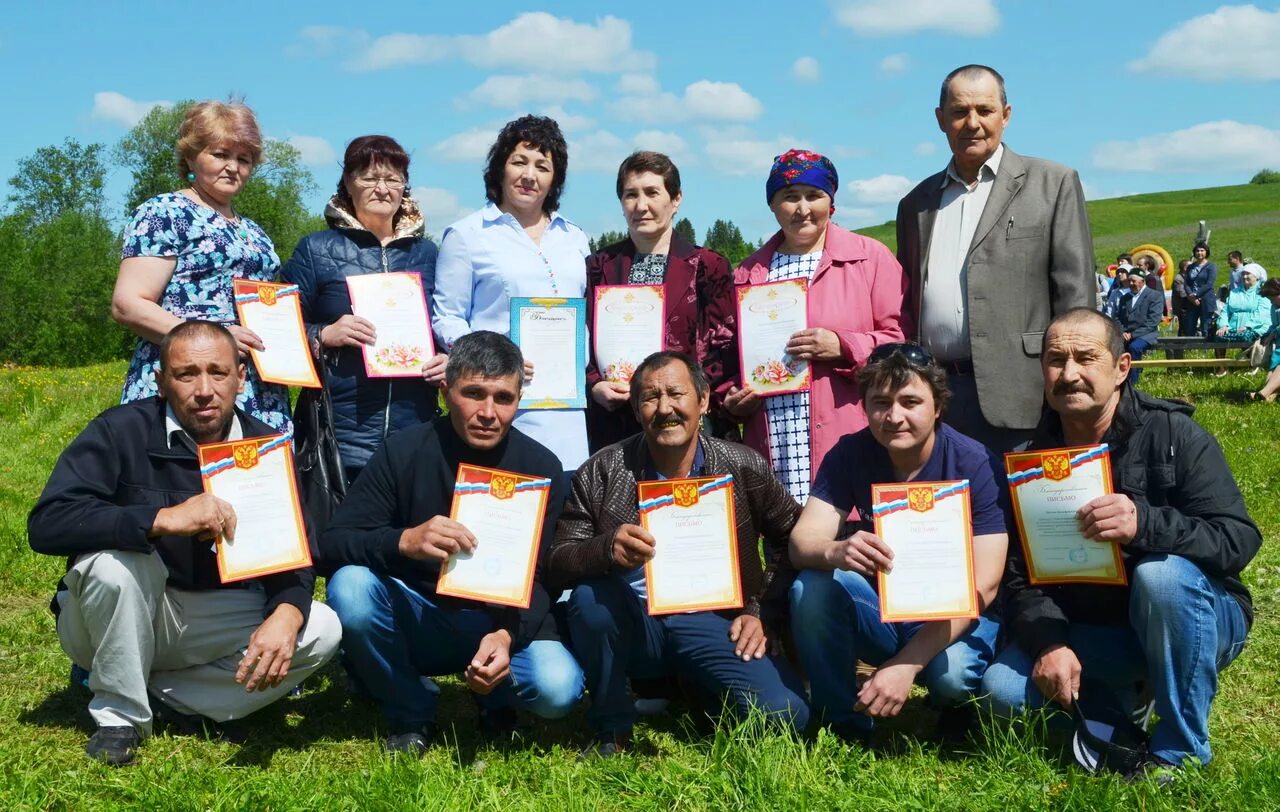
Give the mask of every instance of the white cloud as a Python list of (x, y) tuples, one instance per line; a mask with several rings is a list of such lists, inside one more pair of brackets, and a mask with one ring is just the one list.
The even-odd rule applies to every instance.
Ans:
[(932, 142), (922, 142), (913, 147), (913, 154), (920, 156), (929, 156), (934, 154), (937, 150), (937, 145)]
[(694, 162), (686, 141), (677, 134), (659, 130), (645, 130), (638, 132), (629, 140), (620, 137), (609, 131), (599, 130), (570, 140), (571, 170), (599, 171), (611, 174), (616, 172), (623, 159), (635, 150), (652, 150), (665, 153), (679, 164), (687, 165)]
[(879, 62), (878, 68), (881, 73), (892, 75), (905, 72), (910, 67), (910, 59), (907, 53), (895, 53), (886, 56)]
[(964, 36), (983, 36), (994, 32), (1000, 24), (1000, 15), (993, 0), (835, 0), (835, 14), (837, 22), (865, 36), (891, 36), (929, 30)]
[(566, 79), (535, 75), (493, 75), (466, 95), (468, 100), (504, 109), (525, 108), (530, 105), (548, 103), (561, 104), (568, 101), (591, 102), (596, 98), (596, 89), (582, 79)]
[(821, 77), (821, 67), (819, 63), (814, 57), (807, 56), (796, 59), (791, 68), (791, 75), (797, 80), (809, 82), (818, 81)]
[(567, 133), (587, 129), (594, 125), (595, 121), (591, 117), (569, 112), (561, 105), (552, 105), (542, 109), (540, 113), (556, 120), (563, 132)]
[(302, 163), (313, 166), (330, 166), (336, 163), (337, 159), (335, 151), (325, 138), (320, 137), (296, 134), (290, 134), (286, 141), (299, 151)]
[(1093, 157), (1094, 167), (1111, 171), (1184, 173), (1199, 172), (1253, 171), (1265, 166), (1280, 164), (1280, 131), (1229, 120), (1202, 123), (1179, 131), (1141, 137), (1133, 140), (1105, 142), (1094, 148)]
[(412, 196), (418, 203), (426, 220), (428, 230), (438, 238), (445, 228), (473, 211), (473, 209), (461, 205), (456, 195), (446, 189), (434, 187), (413, 187)]
[(643, 74), (625, 74), (620, 76), (616, 85), (616, 92), (621, 95), (655, 95), (661, 92), (660, 85), (654, 76)]
[(432, 147), (433, 153), (443, 160), (468, 162), (482, 160), (486, 157), (489, 149), (496, 139), (499, 128), (494, 128), (472, 128), (450, 136)]
[(455, 58), (484, 69), (516, 69), (560, 73), (596, 72), (601, 73), (650, 71), (656, 64), (655, 54), (633, 48), (630, 22), (606, 15), (593, 23), (581, 23), (544, 12), (528, 12), (487, 33), (479, 35), (441, 35), (398, 32), (375, 37), (362, 30), (319, 26), (305, 27), (298, 33), (304, 45), (290, 49), (295, 52), (308, 51), (323, 55), (344, 52), (352, 54), (345, 64), (349, 70), (370, 71), (406, 66), (432, 64)]
[(896, 203), (908, 192), (914, 187), (915, 183), (902, 175), (883, 174), (872, 178), (863, 180), (854, 180), (846, 185), (858, 201), (865, 204)]
[(723, 128), (702, 127), (700, 131), (705, 140), (704, 150), (711, 168), (721, 174), (744, 176), (752, 175), (760, 177), (762, 183), (776, 156), (792, 148), (807, 148), (809, 144), (790, 135), (780, 135), (771, 139), (762, 138), (743, 128)]
[(837, 204), (837, 216), (841, 225), (851, 228), (859, 228), (871, 225), (878, 225), (886, 219), (877, 209), (862, 207), (845, 207)]
[[(624, 96), (609, 104), (610, 112), (620, 120), (651, 123), (689, 121), (745, 122), (759, 118), (764, 110), (762, 103), (736, 83), (701, 80), (687, 85), (681, 97), (669, 92), (641, 93)], [(657, 90), (657, 85), (647, 86), (647, 90)]]
[(91, 115), (94, 119), (114, 122), (131, 128), (144, 118), (151, 109), (158, 106), (167, 108), (173, 106), (171, 101), (137, 101), (112, 90), (94, 93), (94, 102)]
[(1280, 80), (1280, 10), (1264, 11), (1252, 5), (1221, 6), (1216, 11), (1187, 21), (1161, 35), (1151, 46), (1146, 56), (1128, 63), (1130, 70), (1167, 75), (1178, 75), (1203, 80), (1219, 81), (1236, 79), (1251, 80)]

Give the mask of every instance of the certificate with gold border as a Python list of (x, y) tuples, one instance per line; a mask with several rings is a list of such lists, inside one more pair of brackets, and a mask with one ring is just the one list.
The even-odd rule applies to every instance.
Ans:
[(421, 377), (423, 365), (436, 354), (421, 277), (418, 272), (398, 272), (363, 274), (346, 277), (352, 313), (373, 323), (377, 338), (373, 345), (362, 345), (366, 374), (370, 377)]
[(239, 324), (257, 334), (265, 346), (264, 350), (250, 349), (250, 354), (261, 379), (268, 382), (311, 388), (321, 387), (309, 348), (301, 313), (298, 286), (236, 279), (233, 283), (234, 300)]
[(200, 445), (197, 450), (203, 490), (229, 503), (237, 516), (234, 539), (219, 537), (215, 542), (220, 581), (228, 583), (310, 566), (312, 562), (305, 532), (293, 462), (291, 436), (283, 434), (257, 438)]
[(812, 369), (808, 362), (794, 358), (784, 351), (792, 334), (808, 328), (807, 301), (807, 279), (795, 279), (737, 287), (737, 296), (740, 367), (744, 384), (760, 395), (768, 396), (809, 390)]
[(522, 608), (529, 607), (551, 483), (550, 479), (462, 464), (457, 471), (450, 517), (467, 528), (477, 540), (473, 552), (452, 554), (442, 568), (437, 584), (438, 594)]
[(739, 569), (732, 475), (639, 482), (638, 487), (640, 524), (655, 537), (655, 555), (645, 566), (648, 613), (652, 615), (741, 608), (744, 603)]
[(510, 338), (520, 349), (524, 359), (534, 365), (533, 380), (522, 388), (519, 405), (521, 409), (585, 409), (587, 405), (585, 378), (587, 343), (586, 298), (512, 297), (510, 301)]
[(878, 590), (882, 622), (919, 621), (976, 618), (979, 612), (972, 558), (972, 529), (969, 480), (878, 484), (872, 486), (873, 513), (876, 533), (894, 552), (892, 572), (878, 572)]
[(1004, 454), (1009, 489), (1029, 578), (1032, 584), (1084, 583), (1126, 585), (1127, 577), (1118, 543), (1089, 540), (1080, 531), (1076, 515), (1083, 506), (1095, 498), (1112, 493), (1112, 480), (1108, 446), (1103, 444)]
[(634, 372), (646, 357), (665, 349), (666, 320), (664, 288), (659, 285), (601, 285), (594, 288), (594, 321), (591, 331), (595, 352), (596, 366), (603, 381), (629, 385)]

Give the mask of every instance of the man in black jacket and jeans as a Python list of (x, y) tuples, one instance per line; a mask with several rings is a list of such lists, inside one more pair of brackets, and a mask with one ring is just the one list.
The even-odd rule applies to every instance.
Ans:
[(1019, 545), (1011, 545), (1005, 581), (1008, 626), (1013, 640), (984, 676), (983, 691), (998, 712), (1013, 713), (1053, 701), (1066, 709), (1083, 696), (1089, 706), (1133, 702), (1135, 685), (1145, 682), (1160, 720), (1152, 732), (1145, 768), (1160, 769), (1211, 760), (1207, 723), (1220, 672), (1241, 653), (1252, 619), (1251, 601), (1239, 575), (1260, 548), (1261, 540), (1217, 441), (1192, 420), (1190, 405), (1152, 398), (1126, 383), (1131, 361), (1115, 322), (1089, 309), (1075, 309), (1055, 318), (1045, 333), (1041, 358), (1047, 406), (1030, 448), (1038, 449), (1106, 443), (1110, 446), (1114, 493), (1090, 501), (1076, 514), (1083, 534), (1094, 541), (1119, 543), (1128, 576), (1129, 587), (1080, 584), (1031, 585)]
[(450, 413), (426, 424), (402, 430), (375, 452), (322, 536), (320, 548), (325, 565), (338, 570), (327, 583), (328, 601), (343, 622), (343, 662), (358, 684), (382, 705), (389, 731), (388, 751), (421, 754), (434, 734), (438, 687), (421, 677), (461, 673), (481, 704), (481, 730), (493, 736), (513, 729), (516, 706), (548, 719), (566, 715), (581, 697), (584, 681), (577, 663), (558, 638), (538, 565), (529, 608), (519, 610), (435, 593), (441, 567), (451, 554), (474, 549), (478, 540), (467, 527), (449, 517), (460, 463), (551, 480), (540, 550), (547, 552), (564, 498), (563, 467), (554, 453), (511, 426), (517, 410), (523, 379), (523, 359), (515, 343), (496, 333), (478, 330), (455, 342), (447, 364), (445, 397)]
[(212, 541), (219, 533), (233, 537), (237, 517), (229, 504), (203, 491), (195, 444), (274, 435), (276, 430), (234, 408), (246, 374), (233, 337), (222, 325), (188, 320), (170, 331), (160, 344), (159, 396), (114, 407), (95, 418), (63, 452), (28, 520), (29, 543), (36, 552), (68, 557), (68, 568), (53, 603), (60, 642), (76, 666), (89, 670), (90, 712), (98, 728), (85, 748), (90, 756), (114, 766), (131, 762), (140, 739), (152, 732), (152, 700), (159, 700), (175, 719), (196, 716), (218, 723), (241, 718), (281, 697), (335, 655), (341, 634), (337, 618), (327, 606), (312, 603), (313, 576), (309, 570), (298, 570), (222, 585)]

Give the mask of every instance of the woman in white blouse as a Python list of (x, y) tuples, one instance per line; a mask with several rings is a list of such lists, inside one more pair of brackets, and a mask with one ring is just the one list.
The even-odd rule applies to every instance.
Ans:
[[(588, 239), (581, 229), (557, 212), (568, 169), (567, 145), (558, 124), (551, 118), (529, 115), (505, 124), (490, 150), (484, 178), (488, 206), (454, 223), (443, 234), (436, 270), (436, 285), (432, 298), (433, 329), (447, 350), (461, 336), (478, 329), (510, 335), (510, 297), (585, 297), (586, 285), (585, 259), (590, 253)], [(514, 425), (556, 453), (568, 473), (574, 471), (588, 456), (584, 410), (580, 409), (520, 411)], [(526, 379), (553, 371), (537, 369), (526, 361)]]

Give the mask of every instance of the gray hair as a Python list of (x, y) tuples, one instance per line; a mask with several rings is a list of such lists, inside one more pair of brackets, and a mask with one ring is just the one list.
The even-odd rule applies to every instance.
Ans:
[(445, 376), (447, 385), (451, 386), (462, 377), (470, 375), (479, 375), (486, 378), (501, 378), (516, 375), (519, 387), (523, 385), (524, 375), (524, 361), (518, 346), (508, 338), (495, 332), (482, 330), (464, 335), (454, 343), (448, 357)]
[(999, 88), (1000, 97), (1002, 106), (1008, 105), (1005, 83), (1004, 77), (995, 69), (985, 65), (977, 64), (968, 64), (955, 69), (948, 74), (944, 79), (941, 86), (938, 108), (945, 108), (950, 84), (954, 78), (963, 78), (969, 80), (975, 80), (984, 75), (988, 75), (994, 78)]

